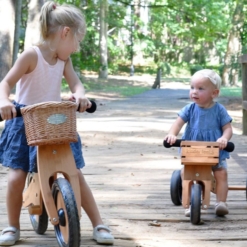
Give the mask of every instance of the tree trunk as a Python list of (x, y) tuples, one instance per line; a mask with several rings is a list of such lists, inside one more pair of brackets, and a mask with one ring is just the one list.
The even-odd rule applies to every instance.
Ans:
[(100, 45), (99, 43), (100, 49), (100, 65), (99, 78), (103, 79), (107, 79), (108, 75), (108, 57), (107, 40), (107, 36), (108, 26), (106, 18), (107, 14), (108, 4), (107, 0), (101, 0), (100, 3)]
[(0, 48), (0, 82), (3, 79), (10, 69), (12, 65), (13, 44), (14, 40), (15, 17), (15, 10), (14, 1), (12, 0), (1, 0), (0, 15), (0, 41), (1, 39)]
[(153, 85), (152, 84), (152, 89), (160, 88), (161, 80), (161, 73), (162, 69), (160, 67), (157, 69), (156, 78)]
[(17, 56), (19, 52), (19, 39), (20, 35), (21, 19), (21, 14), (22, 0), (16, 0), (15, 9), (15, 28), (14, 37), (13, 52), (12, 65), (14, 64), (17, 58)]
[(30, 2), (28, 8), (28, 18), (26, 31), (25, 36), (25, 44), (24, 49), (36, 44), (39, 40), (40, 39), (39, 22), (40, 12), (41, 8), (44, 3), (44, 0), (30, 0)]
[[(235, 68), (235, 66), (232, 66), (234, 62), (234, 57), (236, 57), (239, 53), (241, 49), (240, 37), (239, 32), (240, 28), (243, 26), (244, 18), (243, 9), (244, 5), (242, 1), (237, 1), (235, 10), (232, 19), (232, 27), (229, 34), (228, 40), (227, 49), (224, 60), (224, 66), (222, 78), (222, 85), (237, 84), (238, 78), (238, 69)], [(232, 77), (231, 82), (229, 79), (230, 75)], [(236, 60), (235, 63), (239, 63)]]

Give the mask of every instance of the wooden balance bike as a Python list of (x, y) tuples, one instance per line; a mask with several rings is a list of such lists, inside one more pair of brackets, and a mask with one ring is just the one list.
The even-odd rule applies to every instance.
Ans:
[[(190, 220), (192, 224), (200, 224), (201, 220), (201, 209), (206, 210), (210, 204), (210, 192), (216, 193), (216, 184), (211, 167), (219, 163), (219, 144), (215, 142), (191, 141), (177, 140), (172, 146), (181, 147), (181, 164), (184, 165), (183, 180), (181, 178), (181, 170), (175, 170), (172, 175), (170, 183), (170, 193), (172, 202), (176, 205), (183, 205), (184, 208), (190, 208)], [(231, 153), (234, 149), (234, 144), (229, 141), (225, 150)], [(246, 190), (246, 186), (243, 187), (239, 186), (229, 186), (228, 190)], [(171, 147), (171, 145), (164, 140), (164, 146), (168, 148)]]
[[(80, 187), (79, 183), (78, 172), (70, 146), (70, 142), (76, 142), (78, 138), (76, 130), (76, 112), (77, 104), (68, 101), (66, 102), (48, 102), (25, 107), (17, 110), (18, 116), (22, 115), (25, 123), (25, 129), (28, 145), (37, 146), (37, 172), (29, 173), (27, 177), (27, 187), (24, 192), (23, 197), (23, 207), (28, 208), (29, 213), (32, 226), (35, 232), (39, 234), (44, 234), (48, 226), (48, 218), (53, 226), (59, 246), (64, 247), (80, 247), (80, 229), (81, 205)], [(96, 105), (93, 101), (92, 107), (86, 111), (91, 112), (96, 111)]]

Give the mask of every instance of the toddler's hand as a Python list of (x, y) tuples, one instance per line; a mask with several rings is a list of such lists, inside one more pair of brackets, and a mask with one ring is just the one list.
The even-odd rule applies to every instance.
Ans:
[(221, 150), (225, 148), (227, 146), (228, 140), (226, 138), (222, 137), (220, 137), (216, 142), (220, 143), (219, 144), (219, 147)]
[(177, 137), (175, 135), (169, 134), (165, 137), (165, 139), (167, 142), (168, 143), (171, 145), (175, 143), (177, 139)]
[(3, 120), (8, 120), (14, 118), (12, 117), (16, 117), (16, 110), (14, 104), (10, 101), (8, 100), (10, 99), (3, 99), (1, 100), (0, 101), (0, 114)]

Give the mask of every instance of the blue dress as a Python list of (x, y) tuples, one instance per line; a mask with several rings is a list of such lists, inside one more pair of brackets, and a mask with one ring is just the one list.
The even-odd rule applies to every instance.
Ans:
[[(227, 112), (224, 106), (216, 102), (211, 108), (200, 108), (197, 104), (193, 103), (186, 105), (178, 114), (183, 120), (187, 125), (184, 133), (182, 139), (186, 140), (199, 141), (211, 141), (215, 142), (219, 138), (221, 137), (223, 132), (222, 127), (232, 121), (232, 119)], [(229, 153), (224, 150), (220, 150), (220, 155), (219, 160), (221, 161), (229, 157)]]

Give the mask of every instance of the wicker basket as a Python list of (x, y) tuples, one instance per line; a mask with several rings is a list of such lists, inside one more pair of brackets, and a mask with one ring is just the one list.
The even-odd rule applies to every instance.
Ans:
[(68, 101), (66, 102), (48, 102), (27, 106), (21, 109), (21, 112), (23, 116), (25, 127), (25, 129), (28, 145), (33, 146), (42, 145), (57, 144), (61, 144), (71, 142), (77, 142), (76, 121), (76, 111), (77, 105), (74, 103)]

